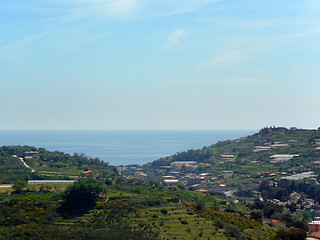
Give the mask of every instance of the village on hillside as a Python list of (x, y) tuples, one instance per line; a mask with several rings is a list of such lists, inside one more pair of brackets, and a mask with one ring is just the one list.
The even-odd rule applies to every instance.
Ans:
[[(266, 189), (270, 191), (277, 189), (279, 184), (284, 181), (299, 182), (303, 181), (307, 184), (319, 185), (320, 153), (320, 129), (313, 131), (314, 137), (307, 139), (304, 137), (295, 139), (289, 135), (295, 135), (300, 136), (301, 131), (296, 128), (289, 129), (271, 129), (264, 135), (262, 131), (256, 136), (243, 137), (232, 141), (231, 140), (221, 141), (201, 151), (211, 151), (212, 155), (201, 161), (184, 160), (175, 161), (171, 161), (166, 165), (158, 165), (151, 163), (144, 166), (122, 166), (117, 168), (120, 174), (130, 178), (140, 178), (157, 177), (167, 184), (180, 186), (206, 195), (213, 194), (222, 194), (233, 202), (244, 201), (252, 201), (257, 198), (262, 200), (264, 199), (276, 205), (285, 207), (294, 206), (296, 211), (310, 212), (313, 221), (309, 223), (311, 231), (316, 232), (314, 225), (320, 226), (318, 220), (320, 220), (320, 204), (319, 199), (315, 199), (311, 195), (297, 191), (288, 192), (284, 196), (269, 198), (273, 196), (265, 196)], [(269, 136), (272, 131), (276, 132), (280, 140), (275, 141)], [(245, 155), (240, 147), (249, 145), (250, 147), (245, 149)], [(264, 189), (261, 186), (262, 183), (268, 187)], [(225, 149), (229, 149), (229, 152), (221, 152)], [(264, 221), (272, 221), (272, 219), (267, 219)]]

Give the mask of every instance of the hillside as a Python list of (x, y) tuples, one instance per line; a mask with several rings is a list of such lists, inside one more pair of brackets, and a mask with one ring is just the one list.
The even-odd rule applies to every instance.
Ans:
[[(305, 239), (307, 228), (307, 221), (319, 215), (320, 187), (317, 181), (319, 171), (317, 167), (319, 156), (320, 131), (278, 128), (265, 128), (256, 134), (234, 140), (221, 141), (214, 145), (169, 156), (144, 166), (130, 166), (119, 168), (120, 176), (115, 168), (97, 159), (92, 159), (80, 154), (71, 155), (60, 152), (51, 152), (44, 149), (25, 146), (4, 146), (0, 148), (0, 179), (2, 183), (12, 183), (20, 179), (26, 180), (35, 179), (76, 179), (75, 183), (68, 186), (23, 186), (14, 191), (6, 188), (0, 196), (0, 239), (141, 239), (215, 239), (219, 240), (236, 239), (271, 239)], [(282, 179), (296, 173), (303, 173), (303, 178), (309, 181)]]
[[(72, 190), (64, 192), (54, 190), (46, 191), (26, 191), (9, 195), (0, 194), (0, 239), (49, 239), (94, 239), (98, 240), (117, 239), (121, 240), (138, 239), (184, 239), (188, 240), (201, 239), (215, 239), (219, 240), (236, 239), (250, 239), (255, 240), (276, 239), (278, 229), (244, 216), (250, 214), (250, 209), (242, 204), (231, 204), (222, 198), (213, 196), (205, 196), (201, 194), (173, 187), (147, 182), (132, 179), (124, 182), (110, 185), (103, 185), (103, 190), (93, 205), (85, 211), (78, 207), (80, 198), (84, 194), (83, 190), (74, 197), (75, 212), (63, 207), (68, 198), (64, 197)], [(88, 179), (83, 186), (87, 188), (92, 180)]]
[(0, 149), (0, 184), (12, 183), (19, 179), (29, 180), (34, 179), (76, 179), (85, 175), (88, 170), (87, 174), (96, 175), (102, 178), (102, 177), (119, 176), (115, 168), (102, 161), (97, 158), (89, 158), (82, 154), (76, 154), (72, 155), (56, 151), (52, 152), (42, 148), (38, 148), (27, 146), (2, 146)]
[[(320, 145), (320, 131), (316, 130), (290, 129), (273, 127), (261, 129), (258, 133), (234, 140), (230, 140), (220, 141), (213, 145), (201, 149), (193, 150), (193, 149), (160, 159), (144, 166), (143, 171), (150, 176), (156, 176), (160, 177), (172, 175), (186, 183), (186, 176), (192, 174), (196, 176), (209, 176), (204, 179), (209, 184), (213, 185), (220, 184), (224, 184), (232, 186), (252, 187), (257, 188), (263, 179), (278, 179), (302, 172), (313, 172), (316, 177), (319, 175)], [(190, 162), (178, 168), (173, 166), (177, 162), (183, 162), (181, 161)]]
[[(154, 179), (142, 180), (138, 178), (124, 178), (118, 175), (114, 167), (102, 162), (98, 159), (93, 159), (77, 154), (71, 155), (60, 152), (51, 152), (44, 149), (25, 146), (4, 146), (0, 148), (1, 173), (0, 178), (2, 183), (16, 183), (22, 180), (39, 179), (77, 179), (73, 185), (65, 186), (55, 184), (37, 185), (24, 185), (18, 188), (14, 186), (15, 191), (9, 188), (2, 188), (0, 195), (0, 239), (85, 239), (182, 239), (274, 239), (277, 234), (277, 229), (259, 221), (245, 217), (250, 215), (250, 208), (244, 204), (230, 202), (222, 197), (204, 195), (198, 192), (192, 192), (178, 187), (166, 185)], [(86, 193), (93, 197), (86, 198)], [(86, 173), (90, 169), (90, 176)]]

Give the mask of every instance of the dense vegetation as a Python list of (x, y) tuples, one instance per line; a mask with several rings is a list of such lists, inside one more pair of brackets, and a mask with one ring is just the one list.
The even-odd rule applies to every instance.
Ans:
[[(1, 195), (0, 208), (0, 239), (241, 239), (265, 239), (275, 239), (277, 230), (259, 222), (242, 216), (249, 210), (245, 205), (229, 205), (229, 209), (236, 213), (229, 213), (218, 210), (227, 206), (225, 200), (212, 196), (206, 196), (177, 188), (162, 185), (154, 186), (149, 183), (137, 180), (131, 180), (121, 184), (117, 183), (110, 185), (101, 184), (101, 181), (90, 178), (80, 180), (63, 192), (55, 191), (40, 191), (14, 193), (8, 196)], [(72, 201), (77, 207), (67, 208)], [(92, 194), (95, 201), (87, 197)], [(77, 204), (76, 199), (82, 200)]]
[(269, 181), (266, 180), (261, 183), (259, 187), (259, 190), (264, 198), (267, 199), (276, 199), (284, 201), (286, 201), (289, 199), (290, 193), (295, 192), (297, 192), (302, 193), (318, 202), (320, 202), (320, 185), (309, 180), (308, 181), (304, 180), (296, 181), (285, 180), (285, 179), (277, 182), (277, 186), (270, 186)]

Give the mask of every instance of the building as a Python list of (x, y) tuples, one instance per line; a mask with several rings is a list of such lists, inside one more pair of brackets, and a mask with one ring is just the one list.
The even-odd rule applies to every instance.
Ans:
[(309, 222), (308, 225), (308, 229), (309, 233), (320, 232), (320, 221), (311, 221), (313, 222)]
[(224, 159), (229, 159), (227, 160), (231, 159), (235, 159), (237, 157), (235, 155), (231, 154), (221, 154), (220, 156)]
[(317, 175), (313, 174), (315, 173), (310, 171), (308, 172), (304, 172), (292, 175), (291, 176), (281, 177), (281, 179), (294, 180), (301, 180), (303, 179), (317, 177)]
[(183, 166), (188, 165), (193, 165), (193, 166), (197, 165), (197, 162), (193, 161), (174, 161), (176, 162), (172, 162), (170, 166), (172, 167), (170, 168), (181, 169)]
[(31, 185), (36, 185), (53, 184), (71, 184), (75, 182), (75, 180), (28, 180), (28, 184)]
[(292, 193), (291, 193), (289, 198), (291, 202), (296, 203), (302, 198), (301, 194), (297, 193), (298, 192), (294, 192)]
[(26, 156), (32, 156), (40, 153), (37, 151), (26, 151), (24, 152)]
[(275, 144), (272, 144), (271, 147), (289, 147), (289, 144), (285, 143), (279, 143)]
[(256, 146), (254, 150), (254, 152), (258, 152), (272, 150), (272, 147), (268, 146)]
[(170, 185), (175, 184), (176, 184), (180, 181), (177, 179), (164, 179), (164, 182), (167, 184), (172, 184)]
[(204, 195), (209, 195), (209, 191), (205, 189), (197, 189), (196, 192), (202, 193)]
[(224, 178), (228, 178), (233, 176), (233, 171), (222, 171), (221, 174)]
[(300, 155), (298, 154), (275, 154), (277, 155), (273, 155), (269, 157), (273, 159), (270, 161), (271, 163), (284, 162), (291, 160), (295, 157), (297, 157)]

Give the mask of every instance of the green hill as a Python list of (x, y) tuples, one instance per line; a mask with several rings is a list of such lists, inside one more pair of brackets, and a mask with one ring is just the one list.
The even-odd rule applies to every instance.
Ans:
[[(162, 158), (150, 164), (144, 166), (144, 171), (151, 176), (159, 176), (168, 175), (172, 169), (169, 164), (178, 161), (194, 161), (198, 163), (195, 168), (185, 167), (180, 169), (180, 175), (207, 173), (211, 174), (223, 183), (234, 186), (242, 186), (257, 187), (260, 183), (262, 178), (279, 179), (285, 176), (289, 176), (296, 173), (311, 171), (318, 175), (320, 164), (315, 161), (320, 160), (320, 130), (289, 129), (272, 127), (274, 128), (264, 128), (255, 134), (234, 140), (230, 140), (220, 141), (213, 145), (201, 149), (193, 150), (193, 149), (170, 156)], [(228, 178), (222, 176), (222, 171), (232, 171), (232, 177)]]
[(93, 171), (93, 174), (102, 177), (119, 176), (115, 168), (102, 161), (97, 158), (89, 158), (82, 154), (76, 154), (72, 155), (56, 151), (52, 152), (42, 148), (38, 148), (27, 146), (2, 146), (0, 149), (0, 183), (12, 183), (19, 179), (29, 180), (34, 179), (76, 179), (85, 175), (84, 172), (89, 170)]

